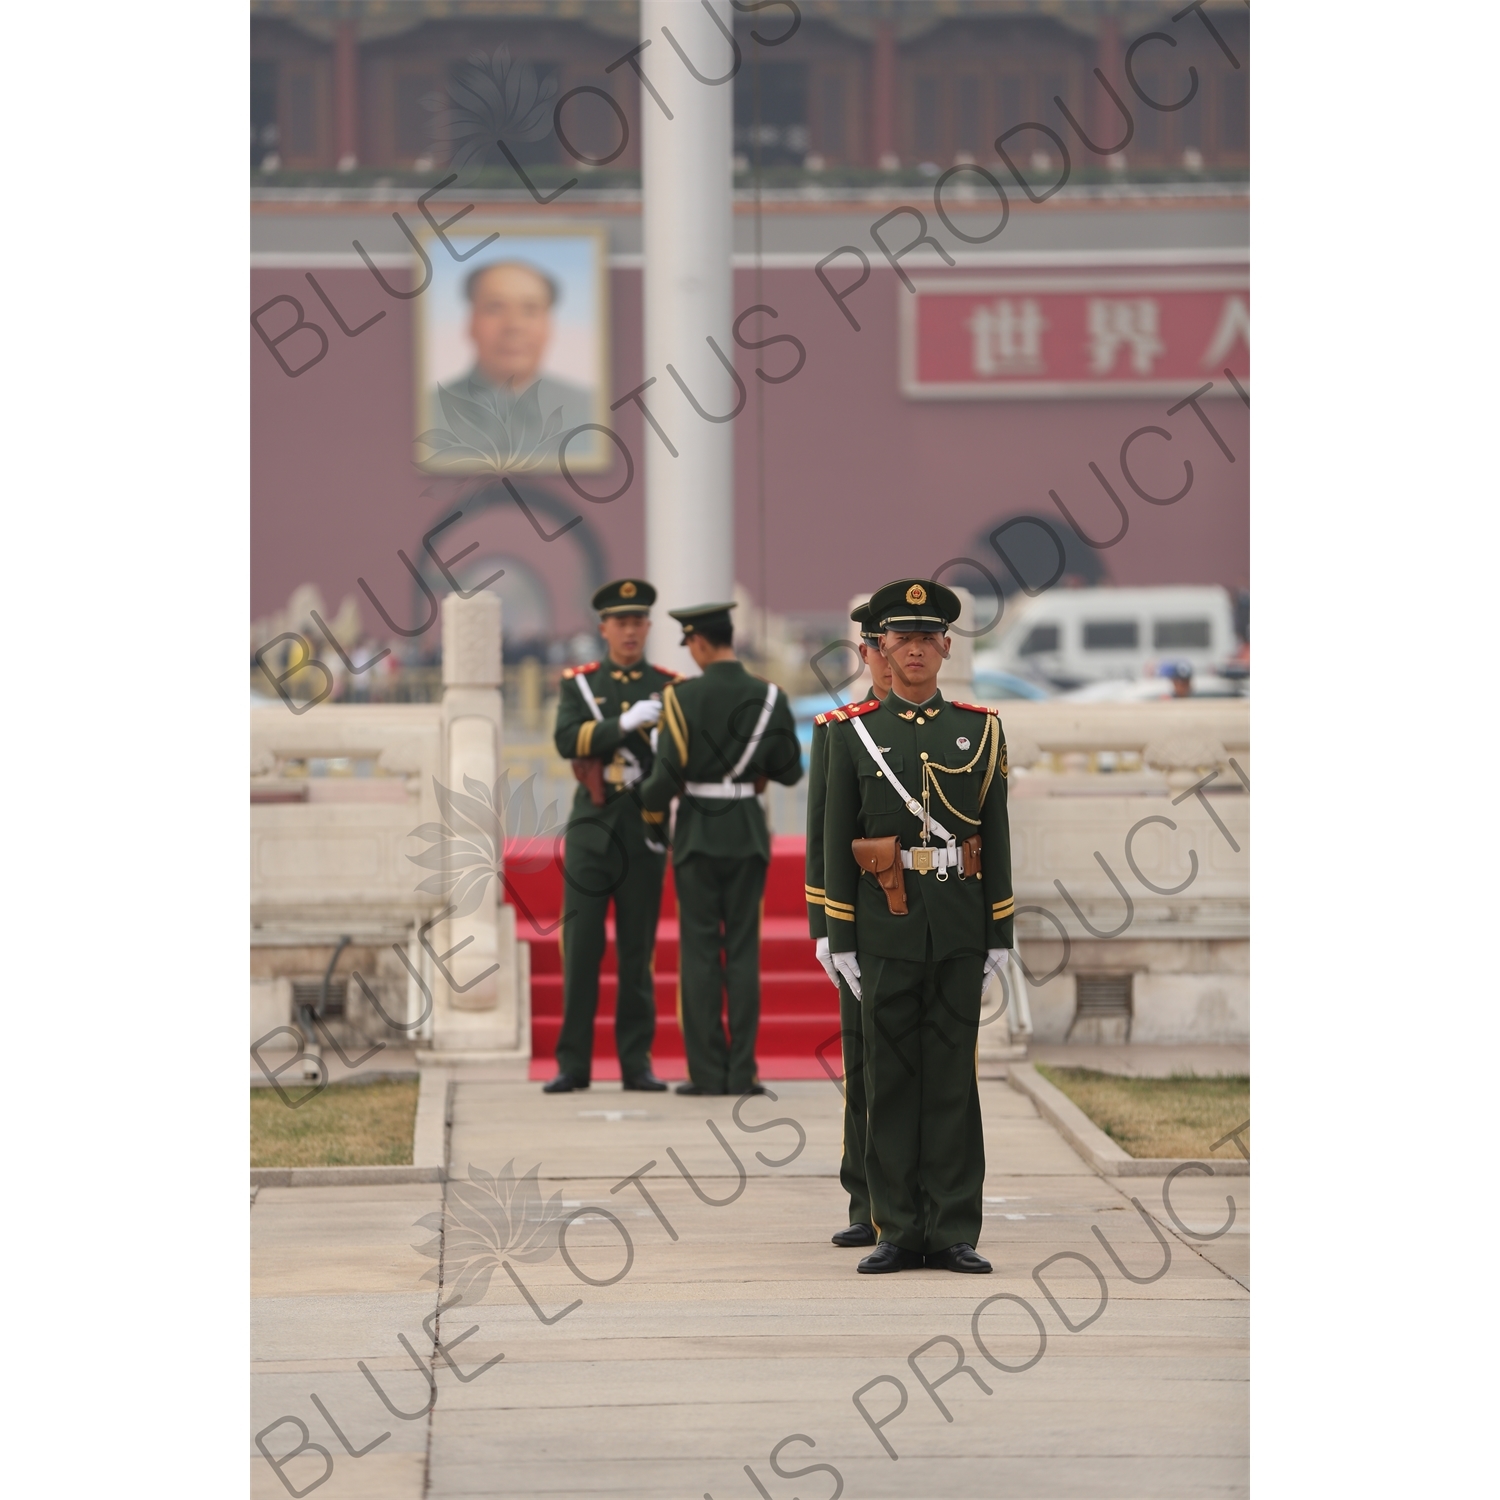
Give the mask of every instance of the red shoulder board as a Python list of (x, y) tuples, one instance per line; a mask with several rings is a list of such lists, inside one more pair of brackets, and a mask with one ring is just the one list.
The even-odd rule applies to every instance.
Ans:
[(851, 718), (858, 717), (875, 710), (880, 706), (880, 700), (872, 698), (861, 703), (842, 706), (815, 717), (814, 723), (820, 725), (835, 721), (846, 721)]
[(998, 716), (1000, 711), (996, 708), (974, 705), (954, 700), (950, 702), (950, 706), (975, 712)]
[(598, 660), (574, 667), (565, 669), (562, 675), (564, 679), (567, 679), (582, 675), (588, 675), (598, 669), (600, 663)]
[(649, 663), (653, 670), (662, 675), (675, 681), (681, 679), (681, 674), (672, 669), (667, 668), (653, 663)]

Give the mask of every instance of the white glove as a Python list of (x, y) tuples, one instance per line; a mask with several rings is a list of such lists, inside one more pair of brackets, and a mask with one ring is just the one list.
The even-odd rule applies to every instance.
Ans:
[(989, 950), (985, 962), (985, 976), (998, 975), (1006, 968), (1011, 953), (1010, 949), (998, 948)]
[(857, 1000), (862, 998), (859, 980), (860, 970), (856, 955), (852, 952), (831, 954), (833, 965), (838, 974), (842, 976)]
[(655, 724), (662, 711), (662, 704), (660, 700), (647, 698), (630, 706), (620, 717), (620, 725), (623, 732), (630, 732), (646, 724)]
[(838, 975), (830, 955), (829, 940), (825, 935), (817, 940), (815, 950), (815, 956), (833, 985), (837, 988), (839, 982)]

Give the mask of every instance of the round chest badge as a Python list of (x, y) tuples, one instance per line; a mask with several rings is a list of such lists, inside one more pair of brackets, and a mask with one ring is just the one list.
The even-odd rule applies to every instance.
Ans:
[(970, 739), (966, 736), (959, 736), (956, 742), (958, 748), (963, 751), (967, 751), (971, 745)]

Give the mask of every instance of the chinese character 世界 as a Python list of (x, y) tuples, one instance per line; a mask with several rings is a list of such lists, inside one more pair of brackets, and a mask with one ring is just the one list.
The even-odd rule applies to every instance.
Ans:
[(1112, 373), (1120, 346), (1129, 346), (1131, 368), (1138, 374), (1150, 375), (1154, 358), (1166, 350), (1160, 337), (1157, 302), (1153, 298), (1109, 299), (1090, 299), (1088, 307), (1088, 331), (1091, 372), (1096, 375)]
[(1007, 298), (1000, 298), (988, 305), (976, 306), (966, 324), (973, 337), (972, 362), (975, 373), (982, 376), (1039, 372), (1044, 368), (1041, 356), (1041, 335), (1046, 326), (1038, 302), (1028, 297), (1018, 303)]

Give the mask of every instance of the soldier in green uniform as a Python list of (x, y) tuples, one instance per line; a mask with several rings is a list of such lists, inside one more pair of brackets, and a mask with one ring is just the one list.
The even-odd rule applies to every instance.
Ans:
[(611, 898), (615, 908), (618, 979), (615, 1030), (624, 1089), (656, 1092), (667, 1088), (650, 1067), (655, 1015), (652, 963), (665, 865), (665, 847), (651, 837), (640, 816), (639, 787), (655, 761), (650, 736), (662, 710), (662, 694), (678, 675), (646, 662), (644, 652), (656, 590), (644, 580), (626, 579), (604, 585), (592, 598), (607, 648), (607, 658), (564, 671), (554, 737), (557, 753), (571, 760), (579, 782), (565, 838), (565, 888), (560, 939), (563, 957), (564, 1015), (556, 1051), (558, 1073), (543, 1090), (556, 1093), (589, 1087), (600, 970), (606, 947), (606, 919)]
[[(839, 991), (840, 1031), (842, 1048), (844, 1107), (840, 1182), (849, 1195), (849, 1224), (831, 1237), (834, 1244), (845, 1247), (862, 1247), (875, 1244), (864, 1164), (866, 1141), (866, 1097), (863, 1040), (859, 1000), (835, 969), (830, 954), (824, 899), (824, 826), (828, 725), (846, 721), (849, 705), (815, 716), (809, 757), (805, 886), (810, 934), (816, 941), (816, 957)], [(870, 674), (871, 694), (864, 702), (876, 703), (890, 691), (890, 670), (879, 650), (880, 630), (871, 621), (868, 602), (850, 614), (861, 629), (859, 653)]]
[(861, 1273), (890, 1272), (925, 1265), (966, 1272), (989, 1272), (991, 1264), (974, 1250), (982, 1226), (983, 1136), (977, 1097), (976, 1050), (982, 990), (988, 975), (1003, 970), (1013, 943), (1014, 910), (1006, 801), (1007, 766), (1002, 726), (994, 711), (944, 700), (935, 683), (949, 648), (947, 628), (961, 613), (957, 596), (933, 581), (910, 579), (884, 586), (869, 601), (892, 672), (892, 690), (880, 705), (860, 705), (830, 727), (825, 817), (824, 904), (833, 964), (862, 1002), (868, 1112), (866, 1175), (878, 1245), (859, 1265)]
[[(771, 849), (765, 814), (757, 796), (769, 779), (794, 786), (801, 776), (801, 755), (790, 705), (778, 687), (750, 674), (734, 655), (730, 603), (668, 611), (682, 625), (683, 639), (702, 675), (665, 688), (656, 764), (641, 789), (643, 819), (662, 819), (675, 798), (677, 805), (671, 839), (680, 929), (678, 1012), (691, 1080), (676, 1089), (683, 1094), (761, 1093), (754, 1060), (759, 1008), (761, 906)], [(726, 991), (730, 1037), (726, 1040), (723, 1023)]]

